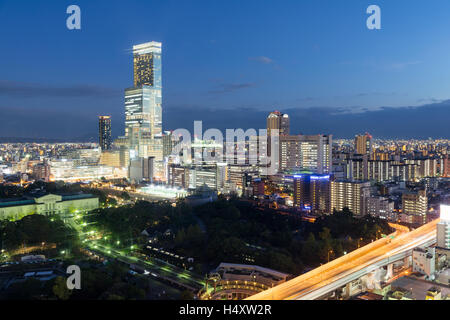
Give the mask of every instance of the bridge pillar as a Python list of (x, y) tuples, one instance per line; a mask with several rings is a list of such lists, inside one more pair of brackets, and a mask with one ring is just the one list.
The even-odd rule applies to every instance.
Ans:
[(391, 279), (393, 276), (393, 263), (390, 263), (387, 267), (387, 272), (385, 278), (386, 281)]
[(408, 256), (404, 258), (404, 266), (405, 268), (409, 268), (410, 264), (410, 257)]
[(343, 296), (344, 296), (344, 299), (348, 299), (350, 297), (351, 289), (351, 281), (349, 284), (348, 282), (345, 286), (345, 292)]

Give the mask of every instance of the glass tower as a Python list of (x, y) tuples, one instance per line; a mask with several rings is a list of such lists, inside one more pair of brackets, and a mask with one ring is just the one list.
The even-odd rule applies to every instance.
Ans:
[(125, 90), (125, 136), (129, 138), (130, 149), (137, 151), (136, 156), (146, 156), (142, 154), (142, 144), (147, 144), (144, 142), (155, 139), (162, 135), (162, 88), (161, 65), (161, 43), (157, 42), (149, 42), (142, 44), (133, 46), (134, 72), (134, 87)]
[(129, 159), (154, 157), (154, 174), (156, 178), (162, 177), (163, 146), (162, 141), (162, 85), (161, 42), (150, 42), (133, 46), (133, 62), (134, 86), (125, 90), (125, 136), (118, 139), (119, 144), (129, 151)]

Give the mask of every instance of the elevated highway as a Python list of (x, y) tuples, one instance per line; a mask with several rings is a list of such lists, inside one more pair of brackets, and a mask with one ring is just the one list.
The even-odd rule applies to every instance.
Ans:
[(394, 262), (405, 258), (411, 255), (414, 248), (422, 246), (428, 246), (436, 243), (436, 226), (440, 219), (438, 219), (412, 231), (398, 230), (393, 234), (394, 238), (389, 237), (380, 239), (376, 241), (297, 277), (282, 284), (247, 298), (249, 300), (310, 300), (317, 299), (341, 287), (370, 273), (378, 268), (388, 265)]

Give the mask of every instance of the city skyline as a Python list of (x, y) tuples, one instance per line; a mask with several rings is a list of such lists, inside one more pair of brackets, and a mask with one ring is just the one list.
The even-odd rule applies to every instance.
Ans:
[[(172, 300), (169, 308), (159, 305), (167, 315), (194, 316), (279, 315), (270, 302), (251, 306), (246, 300), (450, 300), (450, 113), (450, 82), (447, 37), (450, 21), (445, 13), (450, 4), (439, 0), (430, 4), (381, 0), (377, 3), (356, 0), (276, 1), (142, 0), (64, 3), (0, 0), (0, 34), (4, 45), (0, 53), (0, 271), (0, 300), (80, 301), (85, 300)], [(201, 301), (215, 300), (223, 305), (195, 307)]]
[[(30, 16), (31, 10), (24, 12), (13, 2), (3, 1), (0, 5), (1, 22), (9, 27), (1, 28), (6, 50), (0, 53), (2, 73), (0, 80), (0, 117), (11, 119), (0, 128), (0, 137), (96, 140), (96, 115), (111, 114), (113, 138), (123, 134), (123, 90), (132, 80), (130, 69), (131, 46), (152, 40), (164, 43), (164, 130), (191, 128), (194, 120), (202, 120), (208, 128), (263, 128), (267, 112), (277, 109), (290, 114), (293, 134), (332, 134), (337, 138), (350, 138), (359, 133), (367, 131), (380, 138), (449, 138), (446, 121), (450, 113), (448, 82), (440, 72), (446, 66), (444, 38), (447, 21), (443, 15), (435, 16), (435, 8), (449, 6), (443, 2), (427, 6), (415, 3), (406, 5), (380, 1), (383, 17), (382, 30), (370, 31), (365, 26), (365, 3), (351, 2), (344, 8), (330, 1), (313, 4), (288, 2), (281, 8), (270, 3), (260, 4), (246, 2), (238, 14), (233, 9), (238, 3), (220, 4), (197, 3), (191, 7), (179, 3), (149, 4), (134, 0), (134, 6), (110, 5), (102, 10), (83, 1), (79, 2), (83, 16), (83, 29), (73, 32), (57, 24), (57, 17), (64, 5), (39, 4), (49, 10), (45, 15)], [(148, 5), (162, 13), (151, 23), (141, 19), (127, 19), (133, 15), (140, 18)], [(284, 15), (285, 21), (281, 28), (279, 19), (270, 20), (264, 19), (273, 10)], [(404, 35), (404, 28), (409, 28), (419, 41), (412, 42)], [(201, 14), (221, 9), (222, 14), (212, 19)], [(225, 20), (232, 17), (237, 25), (224, 29)], [(28, 39), (28, 51), (16, 42), (19, 38)], [(197, 10), (200, 14), (196, 23), (187, 18)], [(10, 63), (12, 56), (23, 62), (18, 66)], [(239, 26), (246, 30), (242, 36), (234, 32)], [(106, 27), (113, 31), (114, 38), (104, 33)], [(30, 39), (31, 24), (40, 23), (40, 27), (34, 28)], [(101, 13), (103, 18), (101, 24), (93, 24)], [(183, 31), (177, 30), (175, 20), (183, 26)], [(120, 16), (128, 22), (114, 23)], [(63, 122), (68, 118), (74, 119), (72, 123)], [(55, 120), (48, 126), (46, 119)], [(35, 4), (25, 2), (31, 9)]]

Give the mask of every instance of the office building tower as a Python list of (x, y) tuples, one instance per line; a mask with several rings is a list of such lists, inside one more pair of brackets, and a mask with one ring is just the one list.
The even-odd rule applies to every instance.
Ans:
[(138, 157), (139, 158), (130, 159), (129, 172), (129, 178), (132, 182), (136, 183), (147, 182), (152, 182), (154, 166), (154, 158), (150, 157), (146, 158)]
[(279, 131), (279, 135), (289, 135), (290, 129), (290, 123), (289, 116), (278, 111), (273, 111), (275, 112), (271, 112), (267, 118), (267, 135), (270, 136), (272, 131), (273, 130), (278, 129)]
[[(120, 146), (122, 152), (128, 152), (129, 159), (145, 158), (154, 157), (154, 178), (158, 180), (165, 180), (163, 157), (162, 116), (162, 84), (161, 43), (157, 42), (149, 42), (142, 44), (133, 46), (134, 74), (134, 86), (125, 90), (125, 135), (116, 140), (116, 145)], [(120, 158), (128, 158), (125, 154)]]
[(301, 147), (300, 149), (301, 141), (301, 137), (297, 135), (286, 135), (279, 137), (279, 170), (284, 171), (286, 170), (299, 169), (301, 168)]
[(155, 88), (161, 88), (162, 86), (161, 71), (162, 73), (161, 54), (161, 43), (153, 41), (150, 42), (133, 46), (134, 70), (134, 87), (149, 86)]
[(332, 212), (331, 207), (331, 175), (306, 174), (293, 175), (294, 183), (294, 206), (301, 208), (303, 210), (318, 214), (329, 214)]
[(102, 151), (106, 150), (110, 150), (112, 146), (111, 133), (111, 117), (109, 116), (99, 116), (99, 145)]
[(330, 173), (332, 165), (332, 135), (300, 135), (296, 136), (286, 135), (279, 137), (279, 167), (281, 171), (290, 171), (294, 170), (299, 171), (308, 171), (314, 173), (321, 174)]
[(355, 136), (355, 153), (357, 154), (370, 156), (372, 153), (372, 137), (370, 134), (366, 133), (365, 135), (359, 135)]
[(300, 135), (300, 165), (302, 170), (306, 170), (315, 173), (322, 174), (331, 173), (332, 165), (332, 135)]

